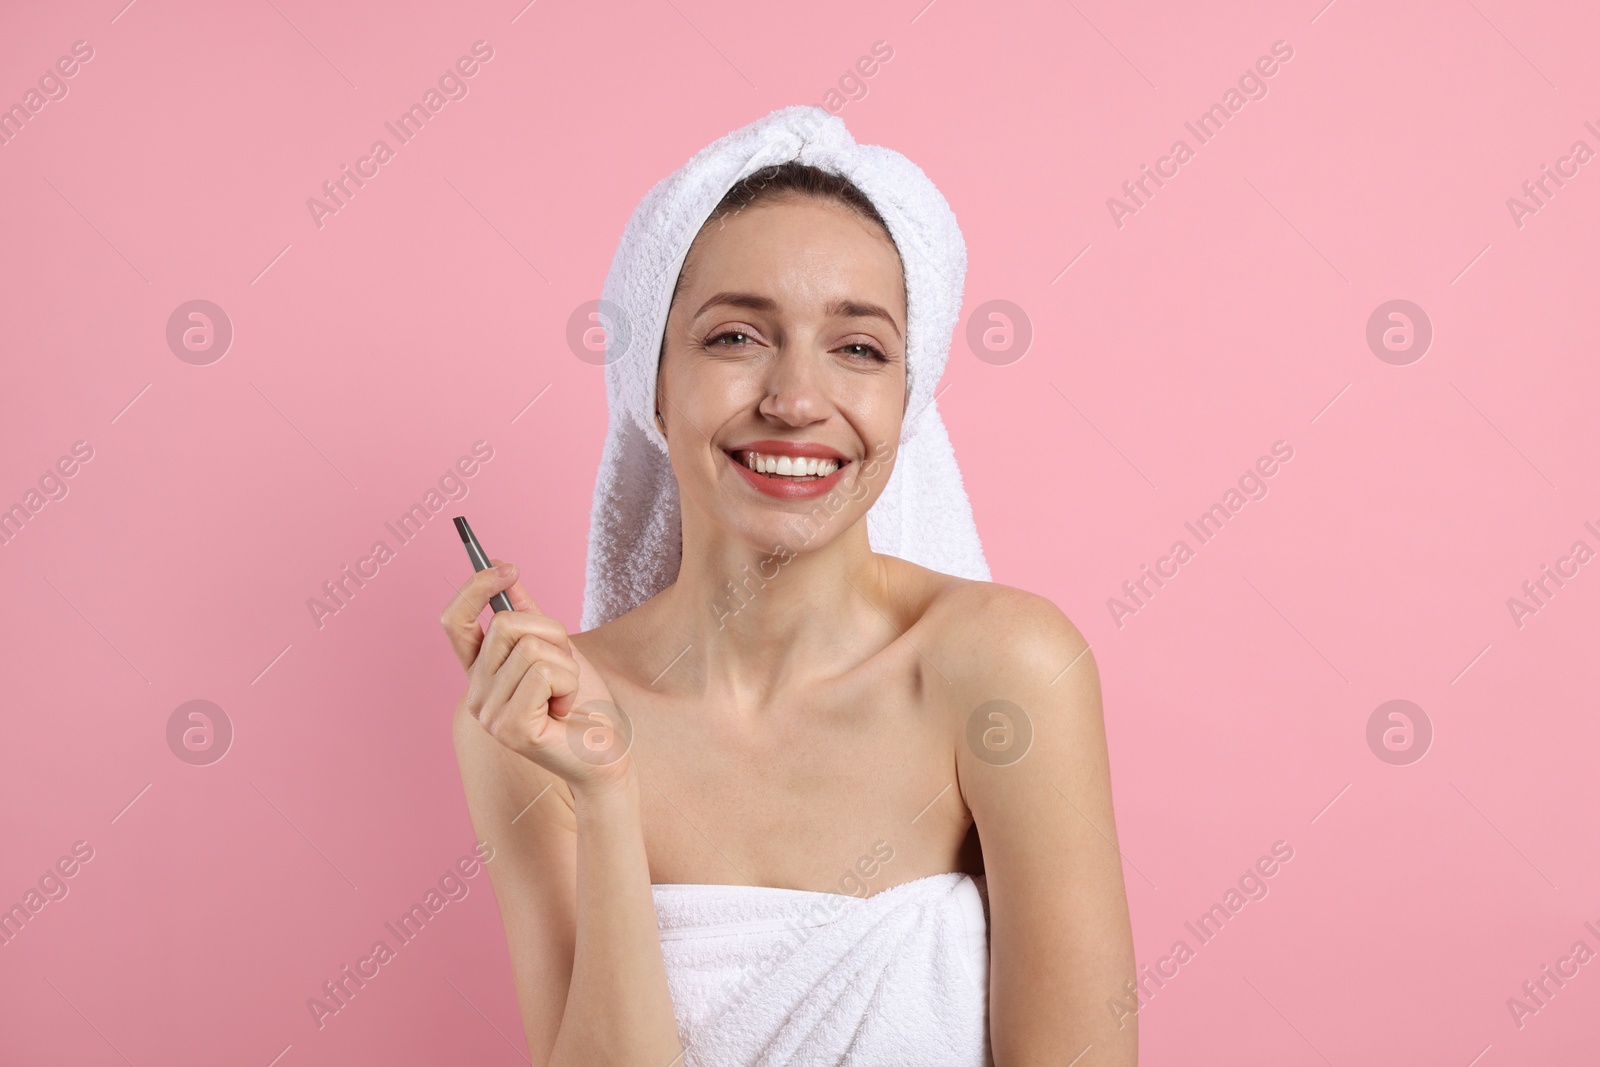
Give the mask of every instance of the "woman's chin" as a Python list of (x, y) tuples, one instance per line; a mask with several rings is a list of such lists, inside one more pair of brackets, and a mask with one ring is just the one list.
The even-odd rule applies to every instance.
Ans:
[(816, 503), (807, 508), (785, 507), (779, 502), (757, 498), (753, 503), (748, 498), (738, 506), (724, 510), (726, 529), (757, 552), (775, 558), (781, 563), (789, 563), (797, 554), (819, 550), (847, 527), (851, 520), (842, 509), (836, 513), (823, 503)]

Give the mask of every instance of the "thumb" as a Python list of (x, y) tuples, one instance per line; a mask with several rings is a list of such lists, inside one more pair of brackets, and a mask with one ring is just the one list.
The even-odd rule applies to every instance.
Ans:
[[(521, 582), (519, 568), (517, 579), (504, 589), (515, 611), (544, 615)], [(494, 557), (490, 562), (492, 566), (501, 566), (507, 562)]]
[(558, 695), (553, 694), (547, 707), (552, 717), (565, 718), (575, 709), (595, 700), (609, 702), (611, 698), (609, 689), (599, 673), (577, 646), (569, 640), (569, 649), (578, 667), (576, 684), (571, 692)]
[(577, 702), (576, 697), (576, 691), (560, 695), (552, 694), (547, 705), (548, 714), (555, 719), (563, 719), (570, 715)]
[(577, 675), (570, 688), (560, 692), (553, 686), (547, 705), (548, 714), (553, 718), (560, 719), (566, 718), (580, 702), (580, 696), (585, 696), (585, 665), (580, 663)]

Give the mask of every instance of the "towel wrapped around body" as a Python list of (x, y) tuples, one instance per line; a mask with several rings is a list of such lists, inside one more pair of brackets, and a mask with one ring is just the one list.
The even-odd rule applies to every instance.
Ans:
[(664, 959), (687, 1067), (834, 1067), (989, 1067), (987, 894), (984, 877), (951, 872), (920, 878), (865, 897), (757, 886), (658, 883), (652, 887)]

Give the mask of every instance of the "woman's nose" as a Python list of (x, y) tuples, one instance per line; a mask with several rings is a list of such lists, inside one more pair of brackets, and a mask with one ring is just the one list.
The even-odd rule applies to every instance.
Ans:
[(796, 426), (806, 425), (825, 419), (830, 404), (825, 389), (824, 375), (815, 354), (786, 346), (769, 365), (764, 397), (759, 407), (762, 414)]

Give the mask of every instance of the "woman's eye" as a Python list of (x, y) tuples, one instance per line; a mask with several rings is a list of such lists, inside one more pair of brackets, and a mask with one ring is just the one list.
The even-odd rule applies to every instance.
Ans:
[[(729, 347), (750, 343), (750, 336), (740, 331), (727, 331), (711, 338), (707, 344), (716, 346)], [(722, 345), (724, 339), (736, 338), (732, 345)]]
[(852, 343), (844, 346), (846, 350), (854, 350), (850, 354), (864, 356), (879, 361), (884, 361), (888, 360), (883, 352), (874, 346), (863, 343)]

